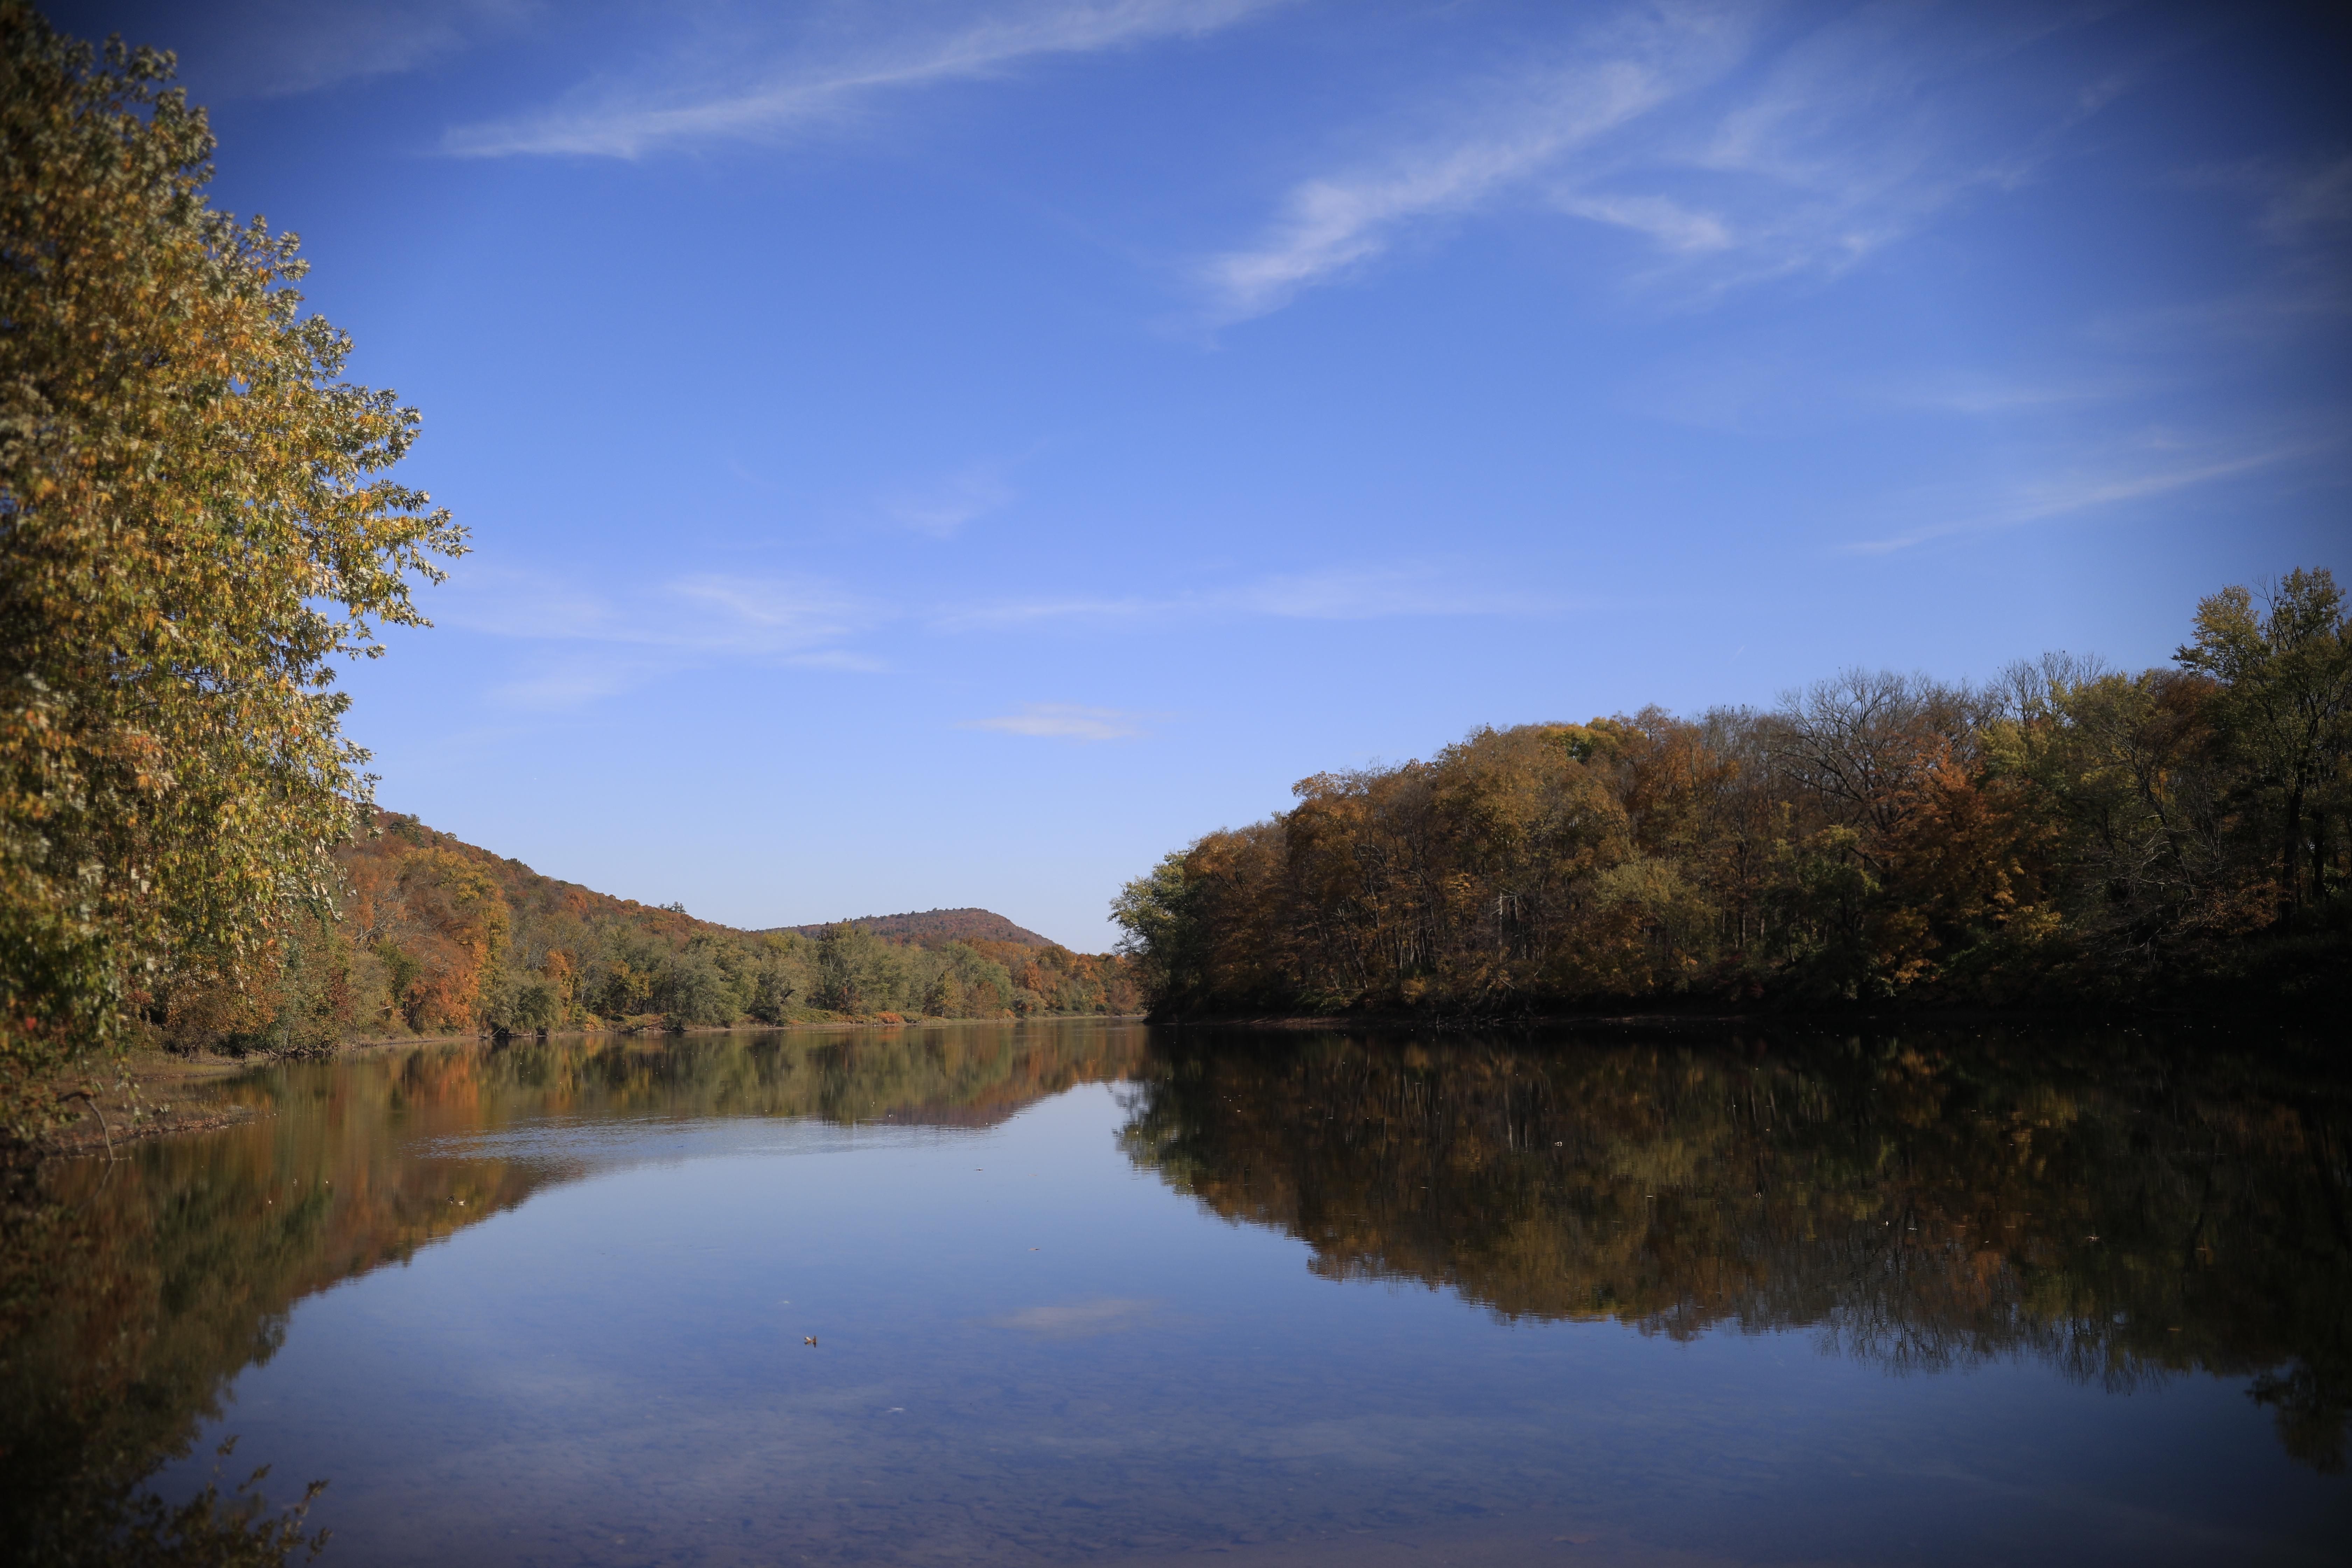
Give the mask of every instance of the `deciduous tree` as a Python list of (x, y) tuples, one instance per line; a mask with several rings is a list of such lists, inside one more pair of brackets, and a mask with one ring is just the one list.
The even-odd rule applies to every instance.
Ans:
[(2200, 602), (2195, 621), (2196, 636), (2175, 655), (2183, 668), (2212, 676), (2223, 685), (2216, 712), (2230, 744), (2249, 764), (2252, 784), (2275, 794), (2281, 915), (2291, 914), (2316, 887), (2320, 861), (2316, 845), (2306, 861), (2305, 808), (2345, 756), (2352, 702), (2352, 623), (2331, 574), (2326, 569), (2295, 571), (2265, 591), (2259, 613), (2248, 589), (2233, 585)]
[(342, 736), (331, 660), (379, 651), (377, 626), (422, 624), (409, 587), (463, 548), (463, 533), (421, 493), (383, 477), (415, 440), (418, 417), (393, 396), (343, 382), (350, 341), (302, 305), (296, 238), (213, 209), (205, 197), (214, 144), (204, 114), (170, 86), (172, 56), (110, 42), (102, 51), (58, 35), (21, 0), (0, 0), (0, 1054), (20, 1100), (26, 1078), (112, 1036), (125, 1009), (193, 979), (235, 989), (259, 967), (289, 904), (330, 901), (329, 852), (358, 826), (366, 754)]

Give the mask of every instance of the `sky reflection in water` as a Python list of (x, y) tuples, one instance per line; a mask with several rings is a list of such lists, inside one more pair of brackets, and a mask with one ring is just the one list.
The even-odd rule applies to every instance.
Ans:
[[(234, 1090), (275, 1110), (246, 1129), (139, 1150), (134, 1168), (56, 1167), (51, 1187), (97, 1235), (107, 1322), (134, 1327), (110, 1367), (63, 1308), (18, 1337), (8, 1370), (68, 1387), (9, 1436), (72, 1480), (108, 1446), (163, 1451), (231, 1431), (288, 1492), (322, 1475), (329, 1563), (995, 1563), (1114, 1561), (1621, 1563), (2336, 1562), (2352, 1528), (2342, 1457), (2352, 1252), (2344, 1229), (2345, 1092), (2281, 1062), (2083, 1037), (1527, 1042), (1215, 1036), (1078, 1025), (425, 1048), (274, 1070)], [(153, 1483), (184, 1491), (209, 1466), (178, 1458)], [(20, 1473), (7, 1508), (37, 1510)]]

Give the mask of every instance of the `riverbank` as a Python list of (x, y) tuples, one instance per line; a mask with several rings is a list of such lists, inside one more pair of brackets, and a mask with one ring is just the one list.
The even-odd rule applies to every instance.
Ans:
[(1142, 1021), (1143, 1014), (1043, 1013), (1018, 1016), (947, 1017), (886, 1013), (855, 1017), (795, 1019), (772, 1024), (755, 1022), (672, 1026), (658, 1016), (500, 1037), (486, 1031), (362, 1037), (341, 1041), (334, 1050), (467, 1039), (567, 1038), (610, 1036), (656, 1037), (745, 1032), (990, 1026), (1051, 1021)]
[(137, 1050), (104, 1066), (107, 1070), (61, 1078), (55, 1086), (70, 1119), (32, 1142), (37, 1155), (107, 1155), (140, 1140), (173, 1133), (215, 1130), (253, 1119), (253, 1107), (220, 1100), (205, 1092), (205, 1086), (233, 1079), (257, 1065), (256, 1058), (222, 1057), (205, 1053), (184, 1056), (156, 1050)]
[(1844, 1011), (1761, 1011), (1740, 1013), (1575, 1013), (1453, 1014), (1381, 1012), (1310, 1015), (1231, 1014), (1146, 1017), (1152, 1026), (1174, 1030), (1419, 1034), (1586, 1034), (1610, 1038), (1719, 1037), (1728, 1030), (1818, 1032), (1933, 1028), (2053, 1027), (2196, 1027), (2234, 1022), (2288, 1030), (2309, 1027), (2318, 1020), (2315, 1009), (1989, 1009), (1947, 1010), (1882, 1008)]
[(2342, 953), (2330, 952), (2331, 965), (2313, 964), (2263, 984), (2235, 976), (2199, 985), (2182, 985), (2129, 999), (2099, 995), (2071, 1004), (2042, 1002), (1995, 1006), (1912, 1002), (1775, 1003), (1769, 1000), (1728, 1008), (1696, 998), (1643, 1005), (1620, 998), (1612, 1005), (1580, 1007), (1539, 1003), (1514, 1009), (1433, 1006), (1309, 1013), (1241, 1009), (1145, 1015), (1156, 1026), (1308, 1030), (1504, 1031), (1528, 1029), (1666, 1033), (1717, 1031), (1734, 1026), (1815, 1028), (2015, 1026), (2190, 1025), (2252, 1021), (2284, 1026), (2308, 1026), (2335, 1017), (2352, 979)]

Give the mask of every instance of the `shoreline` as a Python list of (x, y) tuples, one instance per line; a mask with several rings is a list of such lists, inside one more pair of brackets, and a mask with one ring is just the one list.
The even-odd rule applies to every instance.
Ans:
[[(233, 1057), (202, 1049), (184, 1055), (152, 1047), (137, 1048), (112, 1061), (89, 1064), (89, 1070), (52, 1079), (60, 1091), (76, 1097), (68, 1119), (21, 1147), (34, 1158), (107, 1156), (140, 1141), (179, 1133), (213, 1131), (250, 1121), (259, 1113), (251, 1106), (209, 1100), (201, 1088), (287, 1061), (327, 1059), (362, 1051), (459, 1043), (499, 1045), (500, 1037), (479, 1032), (352, 1037), (316, 1052), (255, 1052)], [(551, 1030), (545, 1036), (512, 1035), (503, 1041), (636, 1037), (658, 1042), (691, 1035), (817, 1030), (895, 1029), (1090, 1020), (1110, 1023), (1143, 1022), (1142, 1015), (1052, 1014), (1025, 1018), (797, 1020), (773, 1025), (694, 1026), (676, 1031), (644, 1025)], [(97, 1083), (102, 1070), (109, 1079), (94, 1095), (70, 1086)]]
[[(99, 1156), (147, 1139), (236, 1126), (262, 1114), (250, 1106), (214, 1100), (204, 1088), (289, 1060), (323, 1059), (351, 1053), (457, 1043), (497, 1045), (556, 1039), (637, 1038), (651, 1042), (716, 1034), (908, 1029), (1055, 1022), (1140, 1023), (1167, 1030), (1460, 1034), (1551, 1031), (1622, 1038), (1721, 1036), (1731, 1030), (1812, 1030), (2043, 1026), (2108, 1026), (2219, 1025), (2232, 1022), (2287, 1031), (2314, 1023), (2314, 1015), (2299, 1010), (2257, 1013), (2223, 998), (2208, 1006), (2059, 1008), (1929, 1008), (1864, 1007), (1705, 1011), (1606, 1009), (1498, 1015), (1383, 1012), (1332, 1014), (1226, 1013), (1155, 1016), (1140, 1014), (1051, 1014), (1024, 1018), (861, 1018), (664, 1028), (649, 1023), (551, 1030), (543, 1036), (457, 1033), (350, 1037), (320, 1051), (226, 1056), (204, 1049), (184, 1056), (152, 1047), (137, 1049), (112, 1064), (112, 1079), (94, 1100), (82, 1094), (67, 1121), (20, 1147), (35, 1158)], [(60, 1078), (58, 1086), (95, 1081), (92, 1076)]]
[(1867, 1005), (1710, 1011), (1626, 1008), (1501, 1013), (1369, 1011), (1328, 1014), (1233, 1012), (1144, 1016), (1155, 1028), (1421, 1031), (1440, 1033), (1558, 1030), (1623, 1034), (1719, 1032), (1728, 1028), (1866, 1029), (2011, 1026), (2116, 1027), (2248, 1023), (2284, 1029), (2316, 1025), (2330, 1010), (2317, 1005), (2252, 1007), (2243, 997), (2224, 995), (2200, 1003), (2142, 1005), (1911, 1007)]
[[(198, 1054), (184, 1057), (154, 1050), (138, 1050), (110, 1063), (113, 1079), (100, 1089), (63, 1090), (76, 1097), (71, 1118), (26, 1145), (36, 1160), (57, 1156), (109, 1156), (137, 1142), (176, 1133), (212, 1131), (249, 1121), (257, 1115), (253, 1107), (209, 1100), (200, 1086), (237, 1077), (258, 1064), (247, 1059)], [(70, 1075), (56, 1080), (61, 1087), (78, 1080)], [(161, 1089), (169, 1098), (151, 1099), (149, 1091)], [(97, 1075), (89, 1073), (78, 1081), (92, 1084)]]

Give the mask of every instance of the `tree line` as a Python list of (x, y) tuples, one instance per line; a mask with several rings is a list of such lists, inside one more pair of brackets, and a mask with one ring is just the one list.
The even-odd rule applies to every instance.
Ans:
[(1812, 685), (1768, 711), (1731, 706), (1685, 718), (1654, 707), (1588, 721), (1481, 729), (1424, 762), (1318, 774), (1293, 786), (1297, 805), (1264, 823), (1209, 833), (1126, 887), (1113, 910), (1157, 1011), (1171, 1015), (1433, 1009), (1496, 1014), (1564, 1003), (1696, 1001), (1990, 1005), (2152, 996), (2220, 987), (2314, 1003), (2345, 977), (2352, 930), (2352, 624), (2331, 574), (2298, 569), (2259, 595), (2235, 586), (2203, 599), (2171, 667), (2129, 672), (2064, 654), (2014, 665), (1989, 685), (1856, 670)]
[(1058, 945), (971, 939), (896, 940), (842, 921), (809, 936), (792, 930), (746, 931), (556, 880), (399, 815), (379, 813), (374, 831), (347, 842), (334, 855), (342, 893), (335, 908), (295, 910), (233, 986), (202, 978), (158, 995), (149, 1020), (168, 1046), (310, 1051), (345, 1040), (461, 1033), (504, 1035), (580, 1029), (660, 1030), (845, 1020), (979, 1019), (1139, 1011), (1142, 998), (1121, 956), (1077, 954)]

